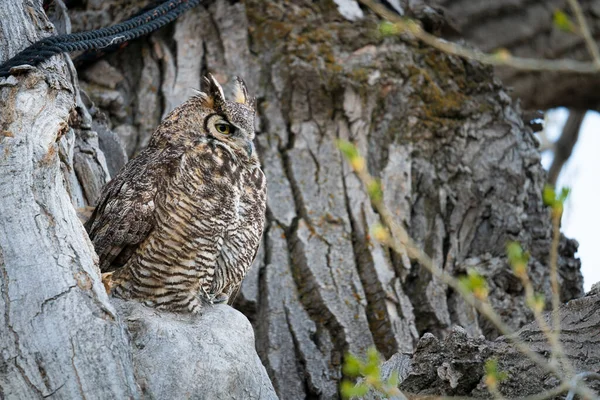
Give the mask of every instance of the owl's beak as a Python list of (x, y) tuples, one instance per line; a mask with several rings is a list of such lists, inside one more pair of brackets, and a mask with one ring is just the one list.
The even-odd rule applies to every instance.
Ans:
[(250, 140), (249, 139), (246, 143), (246, 151), (249, 158), (251, 158), (254, 152), (254, 145), (252, 141)]

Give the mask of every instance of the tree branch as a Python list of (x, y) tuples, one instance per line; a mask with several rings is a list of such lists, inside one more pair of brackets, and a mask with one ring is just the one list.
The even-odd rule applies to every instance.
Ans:
[(570, 157), (574, 147), (577, 142), (580, 132), (580, 128), (586, 113), (586, 111), (580, 110), (570, 110), (567, 121), (564, 126), (560, 137), (554, 144), (554, 157), (548, 175), (548, 183), (553, 186), (555, 186), (558, 178), (563, 167)]

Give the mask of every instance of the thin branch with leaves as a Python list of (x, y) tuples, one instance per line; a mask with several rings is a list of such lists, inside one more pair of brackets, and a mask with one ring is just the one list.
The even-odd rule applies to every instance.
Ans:
[(567, 0), (569, 5), (576, 17), (578, 25), (578, 29), (581, 35), (584, 39), (588, 50), (593, 59), (594, 63), (596, 67), (600, 68), (600, 52), (596, 43), (592, 35), (588, 24), (584, 16), (580, 5), (577, 0)]
[[(589, 62), (566, 59), (559, 59), (555, 60), (519, 57), (511, 55), (507, 49), (500, 49), (491, 54), (468, 48), (455, 43), (444, 40), (433, 35), (424, 30), (418, 22), (398, 15), (390, 11), (382, 5), (372, 0), (360, 0), (360, 2), (388, 21), (380, 24), (380, 32), (385, 35), (392, 35), (407, 34), (425, 43), (430, 46), (449, 54), (476, 61), (486, 65), (505, 66), (521, 70), (534, 71), (561, 72), (567, 72), (585, 74), (596, 74), (600, 72), (600, 58), (596, 59), (598, 52), (585, 19), (577, 17), (580, 31), (594, 60), (593, 62)], [(570, 3), (578, 4), (576, 0), (569, 0)]]
[[(563, 351), (559, 340), (560, 320), (556, 319), (558, 315), (558, 291), (553, 289), (553, 305), (554, 325), (551, 331), (541, 315), (542, 308), (529, 282), (527, 285), (528, 289), (529, 306), (539, 317), (540, 328), (545, 330), (552, 348), (552, 354), (561, 360), (562, 369), (555, 363), (550, 363), (524, 343), (504, 322), (488, 301), (488, 288), (485, 279), (475, 271), (469, 270), (467, 276), (458, 279), (440, 268), (416, 243), (410, 236), (404, 227), (399, 224), (383, 200), (383, 193), (380, 183), (368, 173), (365, 160), (359, 153), (355, 145), (348, 141), (338, 140), (337, 145), (348, 161), (356, 175), (366, 189), (374, 208), (380, 216), (381, 224), (372, 227), (372, 236), (377, 240), (399, 254), (406, 254), (433, 275), (433, 277), (455, 290), (471, 306), (490, 321), (519, 351), (541, 368), (557, 377), (560, 381), (561, 393), (568, 390), (590, 399), (598, 397), (580, 380), (573, 379), (573, 369), (563, 356)], [(558, 242), (555, 238), (559, 235), (559, 223), (563, 205), (569, 191), (564, 191), (557, 196), (552, 188), (547, 187), (544, 193), (544, 202), (552, 208), (554, 234), (551, 251), (557, 258)], [(513, 248), (511, 255), (509, 247), (509, 257), (514, 261), (518, 261), (515, 273), (522, 276), (526, 275), (526, 256), (522, 254), (518, 255)], [(488, 382), (498, 383), (501, 379), (500, 372), (491, 365), (487, 369), (489, 374), (494, 370), (496, 375), (489, 376)], [(556, 258), (553, 258), (555, 266), (551, 268), (551, 275), (556, 273)], [(497, 392), (497, 386), (489, 386), (492, 393)], [(377, 386), (371, 384), (370, 388), (377, 390)], [(528, 276), (524, 281), (530, 282)], [(345, 387), (350, 387), (346, 382)], [(552, 280), (557, 279), (556, 275)]]

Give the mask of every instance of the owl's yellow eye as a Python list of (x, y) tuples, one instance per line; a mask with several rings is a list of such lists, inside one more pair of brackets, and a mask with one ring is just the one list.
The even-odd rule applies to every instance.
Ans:
[(222, 134), (230, 134), (231, 132), (231, 127), (229, 124), (223, 123), (222, 123), (215, 124), (215, 127), (218, 132)]

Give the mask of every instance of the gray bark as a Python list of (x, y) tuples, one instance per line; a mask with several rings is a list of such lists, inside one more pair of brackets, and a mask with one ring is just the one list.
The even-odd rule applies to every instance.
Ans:
[[(484, 382), (485, 374), (485, 362), (492, 357), (498, 359), (498, 370), (507, 373), (507, 379), (501, 382), (499, 388), (502, 394), (509, 398), (517, 398), (538, 394), (556, 387), (559, 379), (538, 366), (512, 346), (506, 338), (502, 337), (495, 341), (469, 337), (463, 329), (457, 328), (442, 341), (429, 334), (425, 335), (420, 339), (415, 352), (412, 356), (398, 354), (383, 365), (383, 376), (390, 376), (393, 371), (397, 370), (401, 379), (400, 389), (406, 394), (423, 395), (472, 396), (477, 398), (490, 397)], [(598, 333), (600, 326), (600, 315), (597, 311), (600, 306), (600, 293), (594, 292), (585, 297), (571, 301), (561, 308), (561, 340), (566, 358), (577, 373), (586, 372), (597, 372), (600, 368), (600, 355)], [(531, 347), (536, 353), (548, 356), (552, 351), (544, 334), (534, 322), (525, 326), (517, 333), (517, 337)], [(600, 382), (591, 380), (585, 383), (595, 390), (600, 389)], [(368, 398), (380, 398), (377, 394), (371, 393)], [(549, 314), (545, 321), (551, 325), (551, 319)]]
[[(491, 284), (493, 304), (504, 311), (511, 325), (518, 328), (532, 318), (523, 301), (523, 289), (511, 273), (503, 254), (506, 240), (519, 240), (533, 254), (531, 269), (537, 290), (549, 294), (547, 263), (550, 235), (548, 213), (541, 203), (540, 193), (545, 179), (532, 133), (523, 125), (518, 108), (486, 68), (393, 39), (380, 40), (367, 33), (374, 28), (372, 15), (351, 23), (340, 18), (335, 5), (310, 8), (302, 3), (292, 7), (275, 3), (249, 2), (231, 5), (219, 1), (206, 8), (198, 8), (175, 23), (174, 28), (156, 33), (108, 59), (109, 66), (118, 70), (127, 84), (90, 85), (92, 98), (101, 103), (109, 92), (121, 106), (107, 109), (116, 132), (133, 132), (137, 145), (129, 148), (130, 155), (142, 146), (162, 115), (188, 95), (182, 88), (195, 86), (202, 72), (209, 71), (226, 83), (235, 74), (243, 77), (259, 101), (258, 143), (269, 184), (268, 222), (262, 250), (243, 287), (239, 306), (255, 325), (258, 350), (281, 398), (336, 397), (342, 355), (347, 351), (361, 354), (372, 344), (388, 357), (400, 350), (411, 352), (422, 333), (447, 334), (455, 324), (463, 326), (471, 333), (496, 337), (495, 329), (484, 322), (457, 297), (404, 257), (395, 256), (369, 239), (368, 226), (378, 221), (365, 193), (334, 146), (335, 137), (354, 139), (368, 159), (371, 172), (383, 180), (387, 202), (439, 265), (457, 274), (473, 267), (485, 275)], [(562, 300), (582, 295), (578, 261), (572, 257), (577, 245), (565, 239), (561, 246)], [(110, 11), (87, 9), (79, 12), (105, 14)], [(131, 115), (120, 117), (123, 107), (133, 110)]]
[[(2, 196), (0, 232), (0, 398), (40, 398), (49, 396), (66, 399), (81, 398), (92, 392), (96, 398), (127, 398), (139, 396), (133, 374), (131, 354), (124, 329), (101, 284), (92, 245), (76, 215), (73, 204), (83, 204), (84, 199), (94, 199), (92, 191), (103, 184), (105, 178), (102, 154), (84, 153), (86, 146), (98, 149), (97, 140), (85, 118), (85, 111), (80, 108), (81, 115), (75, 114), (78, 99), (76, 73), (69, 60), (63, 56), (54, 58), (40, 68), (18, 77), (0, 80), (0, 133), (0, 155), (0, 192)], [(0, 59), (6, 60), (23, 47), (47, 35), (52, 28), (38, 3), (33, 7), (22, 1), (0, 2)], [(79, 184), (78, 177), (87, 179), (85, 188)]]
[(126, 324), (131, 335), (131, 340), (134, 350), (133, 355), (134, 373), (144, 398), (157, 399), (182, 399), (186, 398), (209, 399), (228, 399), (271, 400), (277, 399), (274, 389), (254, 347), (254, 334), (251, 324), (241, 313), (226, 305), (220, 305), (208, 308), (201, 315), (177, 314), (165, 312), (157, 316), (156, 311), (137, 302), (127, 302), (115, 299), (115, 305)]
[[(92, 101), (94, 114), (107, 113), (109, 128), (120, 136), (130, 157), (143, 148), (161, 117), (199, 88), (201, 74), (211, 72), (225, 85), (235, 74), (242, 77), (258, 100), (257, 144), (268, 180), (268, 220), (261, 250), (236, 303), (254, 325), (257, 350), (280, 398), (337, 398), (342, 359), (347, 350), (360, 355), (373, 344), (388, 358), (399, 351), (412, 352), (421, 336), (428, 331), (443, 339), (458, 324), (471, 334), (495, 338), (498, 333), (449, 290), (406, 257), (392, 254), (369, 237), (369, 227), (378, 221), (367, 195), (334, 145), (335, 138), (353, 139), (367, 159), (370, 172), (382, 179), (387, 203), (439, 266), (456, 275), (474, 267), (489, 280), (492, 301), (515, 329), (531, 320), (522, 288), (507, 266), (504, 247), (507, 240), (519, 240), (532, 255), (530, 269), (536, 290), (550, 296), (547, 262), (551, 230), (549, 215), (540, 198), (545, 179), (532, 131), (522, 123), (519, 106), (512, 101), (491, 70), (397, 38), (381, 39), (372, 34), (376, 20), (370, 13), (352, 23), (340, 16), (336, 3), (322, 2), (265, 2), (252, 0), (242, 3), (217, 2), (190, 11), (172, 25), (79, 72), (82, 87)], [(117, 1), (89, 2), (69, 12), (74, 31), (104, 26), (127, 15)], [(576, 242), (562, 238), (559, 261), (563, 302), (582, 295), (579, 261), (574, 258)], [(68, 175), (74, 204), (93, 204), (98, 188), (76, 169), (77, 175)], [(90, 172), (102, 165), (97, 143), (83, 165)], [(61, 189), (49, 179), (35, 180), (54, 195)], [(115, 353), (135, 363), (141, 353), (132, 354), (123, 341), (124, 350)], [(89, 174), (104, 175), (109, 167), (103, 167)], [(75, 159), (83, 144), (68, 153)], [(78, 240), (88, 243), (83, 230)], [(75, 129), (69, 140), (79, 140)], [(114, 154), (106, 153), (110, 165)]]

